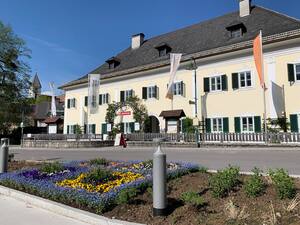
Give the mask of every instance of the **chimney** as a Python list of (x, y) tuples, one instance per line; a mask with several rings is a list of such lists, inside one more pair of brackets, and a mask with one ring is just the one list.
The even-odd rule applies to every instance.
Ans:
[(248, 15), (250, 15), (251, 7), (251, 0), (239, 0), (240, 12), (240, 17), (250, 16)]
[(131, 48), (133, 49), (137, 49), (143, 44), (145, 35), (142, 33), (138, 33), (140, 34), (136, 34), (132, 36)]

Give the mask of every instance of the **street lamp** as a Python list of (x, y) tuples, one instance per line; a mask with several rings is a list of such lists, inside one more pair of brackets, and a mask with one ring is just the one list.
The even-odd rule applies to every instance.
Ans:
[(199, 124), (198, 113), (198, 106), (197, 89), (197, 67), (198, 69), (195, 58), (192, 57), (191, 59), (191, 63), (187, 70), (190, 70), (194, 72), (194, 101), (189, 100), (189, 104), (193, 104), (195, 105), (194, 109), (195, 117), (193, 120), (193, 125), (196, 126), (196, 130), (195, 131), (197, 147), (200, 147), (199, 135), (198, 128)]

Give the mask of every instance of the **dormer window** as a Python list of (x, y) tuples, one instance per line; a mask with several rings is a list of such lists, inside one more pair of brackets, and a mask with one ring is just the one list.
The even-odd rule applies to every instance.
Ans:
[(170, 46), (169, 45), (165, 43), (162, 43), (160, 44), (155, 47), (158, 51), (159, 58), (160, 57), (162, 57), (168, 55), (171, 51), (172, 50)]
[(233, 39), (242, 37), (245, 32), (246, 34), (246, 28), (244, 24), (240, 22), (238, 22), (236, 21), (232, 23), (225, 28), (230, 32), (230, 37)]
[(118, 58), (114, 57), (111, 58), (106, 61), (108, 64), (109, 69), (113, 69), (117, 67), (120, 63), (120, 60)]

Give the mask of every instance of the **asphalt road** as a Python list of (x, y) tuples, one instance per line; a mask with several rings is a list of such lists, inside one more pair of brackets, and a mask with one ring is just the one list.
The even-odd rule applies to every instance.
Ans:
[[(288, 148), (257, 148), (235, 147), (233, 148), (186, 148), (182, 149), (176, 148), (162, 148), (167, 154), (167, 160), (172, 161), (182, 161), (198, 163), (210, 169), (215, 170), (223, 168), (230, 164), (239, 166), (243, 172), (250, 171), (255, 165), (265, 171), (271, 168), (286, 168), (291, 174), (300, 175), (300, 147)], [(98, 157), (103, 157), (114, 160), (144, 160), (151, 159), (155, 148), (143, 147), (133, 147), (124, 149), (119, 147), (116, 148), (112, 147), (96, 149), (22, 149), (18, 147), (10, 147), (10, 152), (15, 154), (15, 159), (20, 160), (58, 160), (62, 161), (79, 160), (86, 160)]]

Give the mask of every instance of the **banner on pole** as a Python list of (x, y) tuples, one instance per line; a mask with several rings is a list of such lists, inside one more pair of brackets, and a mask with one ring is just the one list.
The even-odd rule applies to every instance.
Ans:
[(264, 78), (263, 63), (263, 59), (262, 42), (262, 32), (260, 32), (258, 36), (254, 39), (253, 45), (253, 49), (254, 59), (258, 75), (260, 82), (261, 87), (264, 88), (265, 84)]
[(55, 91), (54, 84), (55, 83), (51, 82), (49, 84), (51, 91), (52, 98), (51, 101), (51, 116), (55, 117), (57, 115), (56, 112), (56, 108), (55, 95)]
[(88, 77), (88, 111), (90, 114), (94, 114), (97, 112), (98, 106), (97, 102), (97, 98), (99, 94), (100, 80), (100, 74), (89, 74)]
[(170, 69), (170, 79), (168, 85), (168, 89), (167, 93), (166, 98), (171, 99), (173, 99), (173, 86), (176, 75), (176, 73), (179, 67), (182, 54), (178, 53), (171, 53), (170, 56), (170, 60), (171, 64)]

